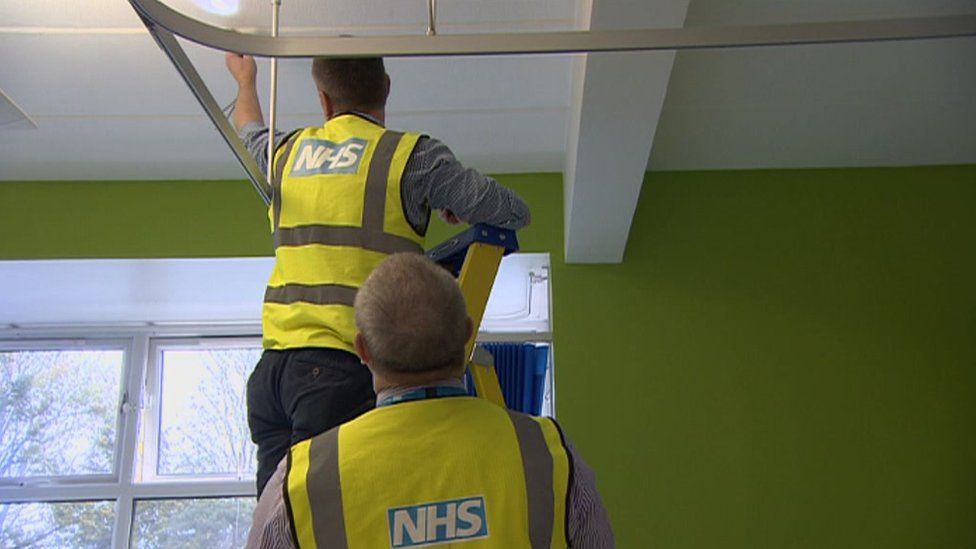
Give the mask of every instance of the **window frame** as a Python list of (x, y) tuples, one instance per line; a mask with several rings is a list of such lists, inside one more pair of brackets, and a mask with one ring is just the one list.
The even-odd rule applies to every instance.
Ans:
[(117, 337), (103, 338), (63, 338), (14, 340), (8, 339), (0, 339), (0, 352), (28, 352), (89, 350), (94, 351), (122, 351), (122, 362), (119, 373), (119, 384), (116, 403), (115, 442), (112, 455), (110, 472), (104, 473), (57, 475), (39, 475), (8, 477), (0, 477), (0, 489), (8, 487), (27, 487), (47, 485), (72, 485), (111, 482), (117, 479), (122, 466), (122, 456), (120, 440), (123, 436), (124, 424), (124, 416), (122, 412), (127, 394), (127, 381), (130, 375), (131, 361), (131, 340)]
[(237, 348), (244, 346), (261, 347), (261, 336), (244, 336), (228, 336), (187, 338), (183, 337), (169, 338), (157, 337), (150, 340), (146, 370), (145, 393), (145, 402), (142, 409), (143, 443), (143, 457), (141, 461), (141, 483), (207, 482), (240, 481), (244, 480), (233, 475), (217, 473), (193, 475), (181, 474), (160, 474), (157, 469), (160, 459), (159, 448), (162, 426), (163, 353), (167, 350), (179, 350)]
[(124, 350), (112, 474), (5, 478), (0, 481), (0, 504), (50, 503), (94, 501), (113, 501), (116, 510), (112, 530), (113, 548), (120, 549), (130, 546), (136, 502), (144, 500), (255, 497), (256, 488), (253, 480), (187, 477), (161, 481), (137, 480), (140, 417), (151, 398), (147, 386), (152, 348), (158, 342), (180, 341), (185, 342), (260, 341), (260, 323), (223, 323), (174, 323), (162, 325), (151, 323), (127, 323), (100, 325), (60, 326), (0, 329), (0, 350), (54, 350), (66, 348), (104, 348), (109, 342)]

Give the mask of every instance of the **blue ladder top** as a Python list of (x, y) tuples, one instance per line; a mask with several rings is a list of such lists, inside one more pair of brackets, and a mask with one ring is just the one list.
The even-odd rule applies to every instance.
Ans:
[(500, 246), (504, 248), (504, 256), (519, 250), (518, 242), (515, 231), (501, 228), (486, 224), (476, 224), (465, 231), (454, 236), (442, 243), (427, 251), (426, 255), (452, 272), (456, 277), (459, 273), (468, 248), (473, 243), (478, 242)]

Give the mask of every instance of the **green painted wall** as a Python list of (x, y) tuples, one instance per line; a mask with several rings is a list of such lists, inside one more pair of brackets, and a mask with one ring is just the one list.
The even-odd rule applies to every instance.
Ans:
[(240, 181), (64, 182), (0, 182), (0, 259), (256, 256), (273, 254), (265, 207), (249, 185)]
[[(975, 547), (976, 536), (976, 284), (976, 166), (926, 168), (654, 173), (647, 175), (623, 265), (606, 266), (565, 265), (562, 261), (562, 196), (559, 176), (542, 174), (503, 177), (533, 205), (533, 225), (519, 235), (525, 250), (552, 252), (558, 415), (574, 442), (597, 471), (600, 488), (611, 511), (620, 547)], [(239, 182), (163, 182), (159, 183), (0, 183), (0, 258), (73, 257), (147, 257), (270, 254), (262, 207), (247, 185)], [(442, 240), (452, 230), (436, 223), (430, 241)]]
[(554, 272), (558, 415), (596, 468), (623, 547), (713, 548), (796, 547), (976, 547), (976, 212), (976, 165), (962, 168), (654, 173), (647, 177), (622, 266), (562, 266)]

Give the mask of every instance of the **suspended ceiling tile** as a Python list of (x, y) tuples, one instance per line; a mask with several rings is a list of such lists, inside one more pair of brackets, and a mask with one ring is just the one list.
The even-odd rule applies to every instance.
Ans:
[(38, 119), (38, 130), (33, 132), (0, 132), (0, 180), (34, 180), (57, 179), (68, 180), (133, 179), (181, 179), (240, 178), (242, 173), (221, 139), (203, 116), (190, 118), (117, 118), (109, 124), (90, 118)]
[[(38, 130), (30, 132), (0, 132), (0, 180), (185, 179), (244, 178), (243, 173), (211, 123), (202, 115), (181, 117), (117, 117), (108, 121), (92, 117), (38, 117)], [(492, 173), (507, 172), (554, 171), (560, 166), (565, 135), (565, 114), (561, 109), (537, 110), (430, 113), (390, 112), (389, 125), (396, 128), (423, 132), (443, 140), (466, 165)], [(283, 129), (321, 123), (321, 118), (304, 116), (283, 116), (278, 125)]]
[(555, 172), (560, 171), (565, 154), (566, 128), (566, 109), (550, 109), (500, 110), (442, 113), (430, 113), (414, 115), (392, 112), (388, 119), (390, 127), (419, 131), (440, 139), (449, 146), (462, 163), (487, 173), (511, 173), (544, 171)]
[(976, 38), (944, 40), (679, 53), (649, 164), (651, 170), (936, 164), (976, 162), (976, 71)]
[[(148, 35), (139, 35), (0, 35), (0, 81), (11, 94), (23, 98), (22, 105), (26, 110), (42, 115), (110, 116), (144, 114), (168, 115), (201, 113), (190, 92)], [(217, 83), (216, 89), (230, 90), (231, 80)]]
[(47, 29), (61, 27), (72, 29), (100, 28), (143, 27), (142, 23), (127, 1), (123, 0), (96, 0), (76, 1), (54, 0), (32, 0), (26, 1), (9, 0), (0, 3), (0, 29), (13, 29), (19, 27), (32, 27), (36, 29)]
[(386, 62), (392, 81), (390, 107), (411, 110), (446, 110), (498, 108), (541, 108), (564, 107), (569, 106), (572, 56), (566, 55), (546, 56), (507, 56), (418, 59), (391, 59)]

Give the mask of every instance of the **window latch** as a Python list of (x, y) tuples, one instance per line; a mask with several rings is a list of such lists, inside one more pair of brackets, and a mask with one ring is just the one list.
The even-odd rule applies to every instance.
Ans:
[(141, 399), (137, 402), (133, 402), (130, 400), (128, 390), (123, 394), (123, 398), (120, 407), (120, 414), (127, 414), (145, 409), (145, 403)]

